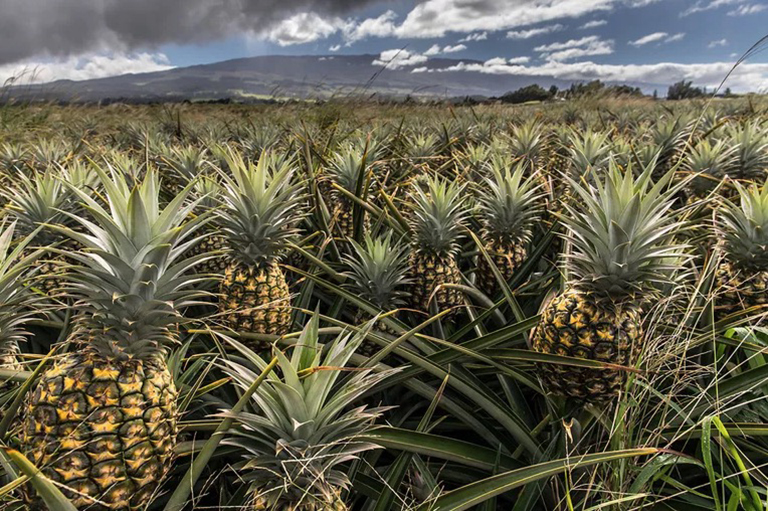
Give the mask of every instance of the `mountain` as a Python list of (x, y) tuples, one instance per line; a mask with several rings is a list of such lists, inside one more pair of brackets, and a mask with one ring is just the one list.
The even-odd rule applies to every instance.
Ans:
[(203, 100), (233, 99), (238, 100), (261, 100), (273, 98), (325, 98), (349, 95), (400, 97), (411, 96), (428, 97), (497, 96), (530, 84), (537, 83), (545, 87), (553, 85), (568, 87), (570, 83), (539, 76), (494, 75), (473, 71), (442, 71), (462, 62), (466, 65), (483, 63), (478, 61), (434, 58), (422, 64), (421, 72), (413, 72), (414, 66), (394, 69), (373, 65), (376, 55), (335, 56), (264, 56), (231, 60), (210, 64), (191, 66), (150, 73), (132, 74), (81, 81), (62, 80), (38, 85), (16, 86), (9, 91), (12, 97), (24, 99), (88, 102), (112, 100), (137, 102), (154, 101)]

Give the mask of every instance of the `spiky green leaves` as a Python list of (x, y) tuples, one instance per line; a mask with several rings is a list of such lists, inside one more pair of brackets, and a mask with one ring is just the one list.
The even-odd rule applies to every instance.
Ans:
[(0, 357), (14, 351), (17, 343), (23, 336), (23, 326), (35, 312), (30, 306), (36, 300), (28, 290), (25, 277), (29, 276), (31, 267), (40, 255), (40, 251), (25, 256), (21, 256), (36, 233), (34, 232), (14, 245), (14, 234), (16, 223), (0, 226)]
[(365, 149), (353, 144), (340, 148), (334, 156), (329, 167), (329, 174), (334, 183), (351, 193), (356, 194), (363, 188), (368, 180), (367, 174), (370, 158)]
[(724, 245), (727, 259), (739, 269), (752, 272), (768, 270), (768, 180), (761, 187), (755, 186), (746, 187), (737, 182), (733, 182), (739, 194), (738, 202), (734, 202), (724, 199), (719, 218), (718, 232), (724, 241)]
[(539, 201), (543, 196), (541, 189), (542, 183), (534, 176), (526, 179), (525, 175), (527, 168), (526, 164), (521, 162), (510, 168), (502, 160), (494, 159), (490, 167), (491, 175), (483, 178), (483, 186), (477, 191), (480, 218), (484, 229), (484, 236), (487, 241), (509, 246), (530, 241), (531, 229), (542, 211)]
[(256, 165), (244, 161), (237, 153), (230, 151), (227, 157), (227, 165), (232, 176), (222, 173), (223, 186), (222, 207), (217, 211), (218, 221), (232, 251), (231, 256), (243, 264), (258, 267), (278, 259), (286, 246), (298, 233), (296, 226), (303, 215), (301, 207), (304, 201), (302, 190), (303, 184), (294, 179), (294, 165), (291, 160), (280, 158), (272, 152), (264, 152)]
[[(290, 358), (278, 352), (280, 377), (276, 371), (253, 394), (254, 412), (243, 412), (232, 415), (237, 426), (232, 437), (222, 443), (239, 448), (243, 461), (234, 466), (239, 476), (250, 482), (250, 491), (261, 505), (260, 509), (336, 509), (340, 501), (339, 493), (349, 485), (349, 480), (337, 466), (376, 446), (357, 438), (370, 428), (384, 409), (360, 407), (350, 408), (350, 405), (397, 370), (375, 372), (370, 369), (343, 372), (351, 357), (362, 342), (367, 332), (354, 335), (343, 333), (324, 351), (318, 344), (318, 317), (314, 316), (297, 341)], [(249, 369), (230, 361), (226, 369), (238, 386), (247, 389), (258, 375)], [(256, 362), (258, 370), (262, 370), (267, 363), (251, 353), (248, 358)]]
[(350, 269), (346, 274), (350, 280), (350, 286), (357, 295), (386, 311), (393, 310), (404, 305), (409, 292), (403, 289), (411, 282), (407, 277), (409, 267), (408, 246), (391, 241), (392, 236), (390, 232), (386, 235), (375, 238), (366, 235), (363, 246), (351, 239), (353, 254), (343, 256), (344, 261)]
[(415, 183), (410, 194), (410, 205), (412, 209), (411, 227), (415, 249), (420, 252), (442, 258), (454, 255), (458, 248), (458, 239), (461, 234), (467, 214), (465, 206), (464, 195), (465, 185), (454, 181), (450, 183), (438, 176), (426, 178), (423, 182)]
[(704, 138), (689, 150), (683, 165), (684, 169), (692, 175), (689, 187), (694, 196), (702, 197), (711, 192), (721, 181), (725, 177), (733, 173), (736, 169), (736, 147), (731, 145), (730, 141), (722, 140), (714, 143)]
[(196, 203), (188, 200), (189, 186), (164, 208), (160, 207), (158, 178), (153, 171), (149, 171), (141, 182), (131, 186), (126, 175), (113, 169), (110, 176), (100, 169), (96, 169), (106, 193), (106, 207), (82, 191), (75, 190), (93, 221), (70, 214), (82, 227), (83, 233), (60, 227), (55, 228), (80, 243), (85, 250), (66, 254), (79, 263), (67, 276), (67, 288), (77, 300), (76, 306), (82, 335), (96, 349), (107, 355), (145, 358), (157, 356), (163, 346), (175, 339), (174, 325), (182, 320), (178, 311), (195, 303), (199, 293), (189, 288), (201, 278), (192, 274), (190, 269), (213, 255), (205, 254), (185, 260), (182, 255), (200, 240), (194, 234), (204, 219), (187, 220)]
[(579, 290), (589, 293), (605, 303), (619, 304), (646, 297), (659, 285), (669, 281), (670, 276), (684, 258), (685, 247), (673, 241), (681, 225), (670, 212), (677, 189), (668, 185), (672, 177), (669, 173), (656, 183), (652, 182), (650, 168), (635, 178), (631, 168), (623, 170), (611, 161), (604, 176), (596, 175), (589, 182), (569, 180), (578, 200), (565, 205), (568, 214), (561, 217), (568, 230), (567, 238), (571, 244), (571, 251), (567, 256), (570, 283)]

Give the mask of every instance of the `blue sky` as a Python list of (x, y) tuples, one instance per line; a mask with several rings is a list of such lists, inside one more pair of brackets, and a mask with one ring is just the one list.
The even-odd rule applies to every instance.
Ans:
[[(200, 16), (187, 15), (178, 26), (146, 23), (147, 12), (104, 12), (90, 23), (84, 36), (81, 29), (70, 43), (66, 35), (71, 27), (62, 23), (61, 34), (56, 34), (57, 24), (46, 21), (53, 34), (51, 44), (34, 39), (33, 48), (17, 52), (23, 58), (0, 60), (0, 78), (7, 77), (23, 66), (41, 69), (38, 81), (65, 77), (74, 79), (153, 70), (268, 54), (315, 55), (373, 54), (372, 65), (383, 64), (427, 73), (426, 63), (435, 58), (458, 59), (451, 69), (493, 73), (542, 74), (564, 79), (605, 79), (663, 83), (685, 78), (709, 87), (717, 83), (737, 57), (768, 32), (768, 0), (435, 0), (409, 1), (293, 0), (258, 2), (220, 0), (214, 17), (207, 11), (213, 3), (207, 0), (167, 1), (162, 4), (175, 4)], [(737, 90), (768, 90), (768, 52), (760, 52), (743, 65), (728, 84)], [(131, 15), (144, 16), (145, 25), (131, 24)], [(269, 3), (269, 12), (259, 10), (259, 5)], [(87, 1), (70, 0), (69, 6)], [(0, 0), (0, 9), (4, 3), (21, 0)], [(50, 10), (37, 15), (50, 17)]]

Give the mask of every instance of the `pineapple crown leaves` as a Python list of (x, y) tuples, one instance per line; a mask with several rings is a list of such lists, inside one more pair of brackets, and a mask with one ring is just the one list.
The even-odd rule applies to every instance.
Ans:
[(514, 128), (510, 140), (510, 144), (513, 154), (517, 157), (523, 157), (532, 160), (536, 160), (541, 154), (547, 142), (547, 138), (540, 122), (533, 120), (525, 123)]
[(707, 139), (702, 139), (693, 147), (689, 151), (684, 163), (684, 171), (694, 175), (690, 185), (695, 194), (700, 195), (706, 194), (717, 186), (722, 178), (728, 176), (736, 170), (736, 155), (737, 147), (731, 146), (729, 140), (721, 140), (714, 143)]
[(293, 180), (295, 172), (293, 162), (265, 150), (256, 164), (247, 163), (234, 150), (228, 153), (228, 165), (233, 178), (223, 173), (222, 207), (216, 210), (217, 219), (232, 251), (232, 257), (248, 265), (257, 266), (276, 261), (283, 250), (298, 234), (297, 226), (304, 214), (301, 207), (305, 199), (302, 182)]
[(369, 161), (367, 149), (361, 149), (353, 144), (340, 148), (332, 160), (328, 169), (332, 180), (339, 186), (352, 193), (357, 194), (361, 184), (365, 187), (369, 168)]
[(207, 162), (206, 157), (207, 153), (207, 149), (201, 149), (195, 146), (188, 146), (184, 147), (172, 147), (164, 151), (161, 157), (161, 162), (165, 166), (173, 173), (185, 183), (192, 181), (206, 168)]
[(686, 257), (684, 245), (676, 244), (674, 239), (682, 224), (672, 216), (671, 209), (680, 186), (669, 186), (673, 173), (669, 172), (654, 184), (651, 178), (652, 168), (647, 169), (635, 178), (631, 167), (622, 170), (611, 160), (603, 178), (596, 176), (591, 182), (568, 179), (579, 200), (578, 205), (565, 204), (567, 215), (560, 216), (568, 231), (566, 238), (571, 242), (571, 250), (566, 260), (570, 284), (582, 291), (593, 294), (596, 299), (608, 304), (619, 304), (648, 297), (654, 293), (658, 286), (669, 282), (672, 275)]
[(51, 227), (80, 243), (85, 249), (66, 254), (77, 262), (67, 276), (67, 288), (78, 301), (75, 307), (80, 314), (78, 326), (90, 339), (92, 348), (113, 356), (149, 357), (158, 355), (160, 350), (175, 339), (171, 327), (183, 320), (178, 311), (196, 303), (201, 293), (190, 288), (205, 278), (191, 273), (194, 266), (213, 256), (204, 254), (186, 259), (182, 256), (202, 238), (194, 234), (207, 219), (203, 216), (188, 220), (196, 202), (187, 200), (192, 183), (162, 209), (159, 203), (159, 181), (155, 172), (150, 169), (141, 182), (130, 186), (128, 176), (112, 168), (110, 176), (97, 167), (96, 172), (106, 193), (106, 207), (84, 192), (73, 188), (92, 220), (71, 213), (67, 214), (79, 223), (84, 233), (60, 226)]
[[(252, 395), (254, 412), (224, 413), (224, 417), (233, 417), (236, 426), (222, 443), (240, 448), (244, 460), (235, 467), (240, 475), (251, 483), (251, 492), (270, 504), (267, 509), (297, 508), (297, 504), (334, 504), (338, 499), (338, 492), (350, 484), (346, 475), (336, 467), (340, 464), (355, 459), (360, 453), (378, 447), (359, 437), (373, 427), (373, 422), (387, 409), (350, 406), (362, 396), (399, 370), (395, 369), (376, 372), (373, 368), (357, 369), (347, 368), (350, 359), (367, 334), (372, 323), (356, 334), (343, 333), (324, 350), (318, 343), (319, 317), (314, 315), (302, 332), (290, 357), (277, 352), (279, 371), (273, 372)], [(226, 362), (226, 371), (240, 388), (247, 389), (258, 375), (250, 369), (234, 362)], [(254, 354), (249, 357), (262, 371), (267, 364)]]
[(409, 268), (407, 245), (392, 241), (392, 232), (375, 238), (366, 235), (363, 246), (351, 239), (353, 254), (341, 256), (349, 269), (345, 274), (351, 281), (349, 286), (364, 299), (376, 305), (382, 310), (387, 311), (397, 309), (405, 304), (408, 293), (402, 289), (411, 282), (407, 275)]
[(534, 175), (526, 179), (525, 174), (528, 167), (520, 161), (511, 168), (499, 160), (492, 160), (490, 168), (490, 176), (483, 177), (483, 184), (477, 190), (480, 218), (483, 225), (485, 237), (494, 242), (507, 246), (519, 243), (526, 243), (530, 241), (532, 227), (541, 214), (540, 200), (544, 195), (542, 188), (543, 183)]
[(747, 178), (751, 178), (768, 169), (768, 132), (761, 127), (759, 123), (755, 122), (754, 123), (730, 125), (725, 131), (726, 140), (736, 147), (736, 152), (735, 157), (740, 177)]
[(427, 178), (422, 182), (415, 182), (410, 195), (410, 205), (413, 211), (411, 220), (412, 240), (418, 251), (439, 257), (452, 256), (458, 249), (458, 239), (464, 226), (467, 215), (464, 193), (466, 185), (447, 181), (437, 176)]
[[(20, 172), (16, 177), (16, 183), (3, 190), (2, 194), (8, 202), (8, 207), (19, 223), (19, 233), (25, 235), (37, 229), (40, 225), (49, 224), (68, 223), (70, 219), (63, 211), (72, 210), (75, 206), (74, 201), (75, 195), (62, 179), (67, 176), (62, 172), (55, 172), (50, 168), (41, 174), (35, 174), (31, 177)], [(48, 229), (39, 230), (38, 243), (46, 244), (55, 242), (56, 236)]]
[(26, 255), (22, 255), (37, 233), (36, 231), (19, 241), (14, 243), (14, 237), (16, 222), (12, 222), (8, 225), (0, 227), (0, 355), (14, 351), (17, 344), (24, 336), (23, 326), (36, 312), (31, 306), (37, 300), (26, 285), (26, 277), (31, 276), (33, 263), (41, 256), (42, 250)]
[(593, 168), (603, 168), (609, 159), (610, 146), (608, 142), (609, 133), (589, 130), (580, 135), (578, 131), (573, 131), (570, 140), (570, 151), (572, 160), (576, 170), (583, 174)]
[(724, 198), (719, 214), (718, 231), (723, 240), (727, 259), (732, 262), (740, 269), (751, 271), (768, 271), (768, 179), (761, 187), (755, 185), (746, 187), (737, 182), (734, 182), (739, 198), (739, 202), (733, 202)]

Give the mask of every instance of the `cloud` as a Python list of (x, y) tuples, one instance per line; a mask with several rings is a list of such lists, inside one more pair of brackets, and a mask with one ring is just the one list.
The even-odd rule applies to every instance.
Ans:
[(627, 44), (637, 47), (656, 42), (669, 43), (682, 40), (686, 34), (682, 32), (671, 35), (665, 32), (655, 32), (640, 38), (634, 41), (631, 41)]
[(487, 40), (488, 36), (487, 30), (481, 32), (473, 33), (463, 38), (458, 41), (459, 43), (475, 41), (480, 41)]
[(463, 33), (505, 30), (566, 18), (574, 18), (592, 13), (610, 10), (622, 0), (425, 0), (414, 7), (395, 31), (395, 35), (402, 38), (424, 38), (441, 37), (450, 32)]
[(507, 32), (506, 37), (507, 39), (520, 40), (528, 39), (536, 36), (553, 33), (561, 30), (565, 27), (560, 24), (551, 25), (527, 30), (517, 31), (511, 31)]
[(414, 66), (424, 63), (428, 60), (428, 56), (423, 54), (412, 53), (407, 50), (395, 49), (381, 51), (379, 58), (373, 61), (372, 64), (378, 66), (384, 66), (392, 70)]
[(613, 53), (613, 40), (601, 40), (598, 36), (594, 35), (577, 39), (573, 39), (563, 42), (552, 43), (535, 47), (534, 51), (541, 52), (540, 58), (552, 61), (563, 61), (588, 56), (607, 55)]
[(723, 38), (724, 39), (715, 40), (711, 41), (707, 46), (709, 48), (713, 48), (726, 46), (728, 43), (727, 39)]
[(663, 40), (668, 37), (668, 33), (664, 32), (655, 32), (642, 37), (634, 41), (629, 42), (630, 45), (637, 47), (645, 45), (653, 42), (657, 42)]
[(282, 46), (287, 46), (299, 44), (303, 44), (326, 38), (339, 30), (345, 26), (345, 22), (339, 18), (332, 18), (326, 19), (315, 13), (311, 12), (306, 12), (297, 14), (280, 22), (265, 34), (265, 38)]
[[(588, 61), (569, 63), (554, 61), (549, 61), (541, 65), (534, 66), (503, 64), (496, 59), (492, 59), (492, 63), (462, 63), (442, 69), (431, 69), (430, 72), (443, 72), (454, 71), (477, 72), (501, 75), (505, 74), (527, 76), (543, 76), (561, 80), (585, 81), (598, 79), (609, 82), (648, 84), (655, 87), (668, 85), (684, 79), (693, 81), (697, 85), (711, 88), (718, 86), (734, 64), (730, 62), (721, 62), (694, 64), (688, 64), (665, 62), (653, 64), (630, 64), (626, 65), (598, 64)], [(730, 87), (735, 91), (768, 91), (768, 64), (746, 63), (736, 68), (725, 85)]]
[(768, 7), (764, 4), (747, 4), (739, 6), (735, 9), (728, 12), (728, 16), (743, 16), (755, 14), (764, 10)]
[(48, 61), (27, 60), (14, 64), (7, 64), (0, 67), (0, 84), (13, 81), (17, 84), (41, 83), (59, 80), (86, 80), (126, 74), (135, 74), (162, 71), (172, 68), (166, 56), (161, 53), (149, 53), (127, 54), (120, 53), (116, 54), (84, 54), (77, 56), (72, 56), (65, 59)]
[(436, 44), (434, 44), (427, 50), (423, 53), (423, 55), (430, 56), (438, 55), (441, 51), (441, 49), (440, 45)]
[(604, 20), (594, 20), (586, 23), (580, 26), (579, 29), (583, 29), (582, 30), (595, 28), (606, 25), (608, 21)]
[(681, 13), (680, 16), (683, 17), (699, 12), (703, 12), (719, 8), (725, 6), (739, 4), (743, 3), (746, 0), (710, 0), (708, 1), (698, 0), (690, 7)]
[(0, 64), (20, 61), (33, 57), (56, 58), (89, 53), (151, 51), (166, 43), (203, 43), (237, 34), (253, 34), (264, 37), (283, 20), (299, 12), (313, 12), (326, 19), (350, 15), (375, 0), (261, 0), (255, 1), (233, 0), (135, 0), (125, 1), (109, 0), (0, 0)]
[(341, 49), (341, 45), (340, 44), (336, 44), (329, 47), (329, 51), (334, 52), (336, 52), (340, 50)]
[(467, 46), (463, 44), (457, 44), (459, 45), (450, 46), (450, 45), (446, 46), (442, 49), (442, 53), (448, 54), (450, 53), (454, 53), (463, 51), (467, 49)]
[(368, 18), (358, 23), (350, 20), (344, 30), (344, 37), (348, 46), (357, 41), (372, 37), (388, 37), (393, 35), (395, 31), (395, 22), (397, 15), (396, 11), (389, 10), (375, 18)]

